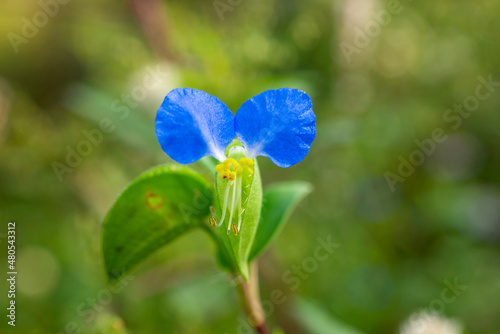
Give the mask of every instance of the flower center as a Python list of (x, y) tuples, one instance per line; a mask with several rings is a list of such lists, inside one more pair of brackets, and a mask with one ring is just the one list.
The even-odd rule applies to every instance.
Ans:
[[(233, 158), (226, 159), (223, 163), (216, 166), (215, 171), (222, 180), (225, 180), (225, 187), (223, 197), (222, 217), (216, 227), (220, 227), (223, 223), (226, 216), (226, 212), (229, 211), (229, 218), (227, 226), (227, 234), (229, 234), (232, 228), (234, 234), (237, 235), (241, 228), (243, 210), (242, 209), (242, 181), (245, 176), (247, 178), (252, 177), (253, 173), (252, 167), (255, 163), (252, 159), (241, 157), (238, 162)], [(233, 222), (233, 217), (236, 212), (238, 222), (237, 225)], [(232, 197), (229, 203), (230, 192)], [(211, 225), (215, 227), (212, 221), (211, 219)]]

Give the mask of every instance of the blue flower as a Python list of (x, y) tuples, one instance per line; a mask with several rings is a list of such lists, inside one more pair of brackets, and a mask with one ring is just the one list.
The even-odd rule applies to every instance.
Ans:
[[(215, 167), (215, 172), (221, 178), (216, 180), (216, 195), (219, 200), (214, 201), (218, 211), (213, 210), (210, 224), (214, 227), (220, 227), (227, 219), (227, 235), (232, 230), (236, 236), (241, 229), (250, 202), (259, 211), (260, 206), (253, 200), (249, 200), (250, 196), (262, 196), (261, 192), (250, 191), (255, 183), (254, 172), (258, 175), (257, 165), (254, 159), (258, 156), (266, 156), (279, 167), (289, 167), (302, 161), (308, 153), (316, 134), (315, 115), (312, 109), (312, 101), (307, 94), (299, 90), (286, 88), (266, 91), (246, 101), (238, 110), (235, 116), (220, 99), (198, 90), (186, 88), (172, 90), (165, 98), (157, 113), (155, 124), (157, 138), (163, 150), (174, 160), (182, 164), (192, 163), (205, 156), (212, 156), (222, 162)], [(241, 143), (229, 144), (237, 137)], [(215, 217), (220, 217), (218, 225)]]
[(258, 156), (266, 156), (279, 167), (289, 167), (302, 161), (308, 153), (316, 133), (316, 117), (312, 109), (312, 101), (305, 92), (295, 89), (284, 88), (275, 90), (268, 90), (247, 100), (238, 110), (234, 116), (224, 103), (217, 98), (205, 92), (189, 88), (178, 88), (168, 93), (158, 111), (155, 122), (156, 134), (163, 151), (178, 163), (187, 164), (194, 162), (205, 156), (212, 156), (222, 162), (226, 160), (225, 149), (236, 136), (244, 146), (248, 158), (253, 159)]

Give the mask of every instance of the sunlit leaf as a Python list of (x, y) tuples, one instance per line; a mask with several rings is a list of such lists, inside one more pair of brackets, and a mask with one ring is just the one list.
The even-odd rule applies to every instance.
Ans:
[(337, 319), (326, 310), (310, 302), (303, 299), (299, 299), (296, 305), (296, 312), (295, 317), (300, 321), (307, 331), (307, 333), (314, 334), (334, 333), (339, 334), (363, 334), (363, 333)]

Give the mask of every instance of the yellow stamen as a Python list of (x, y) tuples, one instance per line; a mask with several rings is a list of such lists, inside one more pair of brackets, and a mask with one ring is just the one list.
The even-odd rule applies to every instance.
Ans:
[(214, 217), (210, 217), (209, 219), (211, 227), (215, 227), (213, 228), (217, 227), (217, 223), (215, 218)]
[(229, 172), (229, 170), (225, 170), (220, 173), (220, 178), (223, 179), (228, 179), (229, 177), (230, 170)]
[(237, 235), (238, 234), (238, 230), (235, 224), (232, 224), (232, 229), (234, 234)]
[(235, 168), (235, 169), (239, 167), (241, 165), (233, 158), (229, 158), (225, 160), (224, 163), (227, 167), (229, 169), (232, 164), (233, 168)]
[(226, 165), (224, 164), (218, 164), (215, 169), (216, 172), (221, 172), (227, 169)]
[(243, 172), (245, 166), (247, 168), (249, 175), (253, 175), (253, 171), (250, 167), (254, 165), (254, 161), (252, 159), (243, 157), (243, 158), (240, 159), (240, 163), (241, 167), (236, 170), (240, 173)]

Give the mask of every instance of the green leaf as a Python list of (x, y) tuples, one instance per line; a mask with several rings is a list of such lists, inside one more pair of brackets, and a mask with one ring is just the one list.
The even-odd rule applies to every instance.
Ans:
[(300, 201), (312, 191), (312, 186), (310, 183), (301, 181), (292, 181), (279, 183), (270, 186), (264, 191), (263, 200), (263, 204), (261, 216), (250, 255), (250, 260), (256, 258), (270, 243), (281, 231), (294, 209)]
[(306, 333), (317, 334), (329, 333), (344, 334), (363, 334), (362, 332), (342, 322), (334, 317), (325, 310), (309, 301), (302, 299), (298, 299), (295, 309), (297, 313), (293, 316), (300, 321), (308, 332)]
[(174, 165), (164, 165), (148, 170), (131, 183), (116, 201), (105, 219), (102, 229), (102, 248), (106, 270), (110, 284), (116, 281), (151, 254), (163, 246), (171, 242), (183, 234), (197, 227), (205, 227), (213, 197), (213, 191), (209, 182), (200, 175), (188, 168)]

